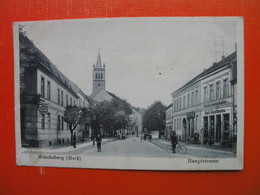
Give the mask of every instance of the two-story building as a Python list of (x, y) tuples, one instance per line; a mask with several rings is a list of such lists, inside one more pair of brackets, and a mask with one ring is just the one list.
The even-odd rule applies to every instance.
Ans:
[(201, 105), (200, 96), (201, 98), (200, 82), (199, 77), (196, 77), (190, 81), (180, 88), (171, 94), (173, 99), (173, 130), (175, 130), (179, 140), (185, 141), (191, 138), (192, 136), (193, 138), (195, 133), (199, 133), (199, 131), (201, 128), (200, 120), (201, 116)]
[(210, 67), (195, 77), (180, 88), (172, 93), (173, 103), (173, 130), (175, 130), (177, 135), (181, 140), (186, 141), (191, 138), (195, 138), (196, 134), (201, 142), (206, 144), (221, 144), (232, 134), (236, 134), (233, 123), (233, 115), (236, 114), (236, 77), (231, 75), (234, 75), (232, 66), (236, 68), (236, 52), (235, 52), (226, 57), (223, 57), (221, 61), (215, 63)]
[[(75, 83), (71, 81), (64, 75), (58, 69), (22, 32), (19, 33), (20, 61), (20, 98), (21, 132), (22, 146), (33, 146), (37, 147), (54, 145), (59, 144), (67, 144), (71, 142), (71, 135), (68, 126), (64, 120), (64, 113), (67, 106), (78, 105), (80, 96), (82, 98), (82, 102), (87, 106), (88, 99), (81, 95), (82, 93)], [(82, 133), (77, 132), (78, 134), (78, 139), (81, 139)]]

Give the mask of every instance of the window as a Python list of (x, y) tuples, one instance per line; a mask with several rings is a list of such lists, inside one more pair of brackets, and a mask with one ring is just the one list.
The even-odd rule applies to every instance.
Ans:
[(48, 129), (51, 130), (51, 118), (50, 113), (46, 114), (48, 115)]
[(63, 107), (63, 91), (61, 91), (61, 104)]
[(97, 72), (95, 75), (95, 79), (98, 79)]
[(61, 129), (64, 130), (64, 117), (62, 117), (61, 124)]
[(83, 99), (79, 98), (79, 106), (82, 107), (82, 100)]
[(211, 84), (210, 87), (210, 101), (213, 100), (213, 95), (214, 93), (213, 88), (213, 84)]
[(207, 86), (205, 86), (204, 89), (204, 102), (208, 101), (207, 100), (208, 93), (207, 90)]
[(190, 105), (190, 94), (188, 94), (187, 103), (187, 107), (191, 106)]
[(66, 93), (66, 108), (68, 105), (68, 95)]
[(228, 88), (227, 79), (223, 80), (223, 95), (224, 99), (226, 97), (228, 97)]
[(41, 96), (44, 97), (45, 97), (45, 81), (44, 77), (41, 77)]
[(51, 90), (50, 81), (48, 81), (47, 84), (47, 99), (50, 100), (51, 99), (51, 95), (50, 92), (51, 94), (50, 88)]
[(43, 129), (44, 131), (45, 127), (45, 114), (42, 114), (41, 123), (41, 129)]
[(60, 106), (60, 89), (57, 89), (57, 95), (58, 103)]
[(183, 108), (185, 108), (186, 104), (185, 106), (186, 96), (183, 96)]
[(196, 90), (195, 95), (195, 104), (198, 104), (199, 102), (198, 94), (198, 90)]
[(60, 115), (58, 115), (57, 126), (57, 130), (60, 130)]
[(217, 82), (216, 85), (216, 99), (219, 99), (220, 97), (220, 82)]
[(182, 98), (180, 98), (180, 109), (182, 109)]
[(194, 92), (192, 92), (191, 97), (191, 106), (195, 105), (194, 104)]
[(76, 102), (74, 98), (74, 107), (76, 104)]
[(103, 79), (103, 73), (101, 73), (101, 79)]
[(70, 104), (72, 107), (72, 97), (70, 97)]

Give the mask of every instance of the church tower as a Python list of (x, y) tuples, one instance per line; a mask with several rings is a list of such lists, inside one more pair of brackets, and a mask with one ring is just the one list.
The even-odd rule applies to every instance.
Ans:
[(100, 91), (104, 89), (105, 91), (105, 62), (102, 66), (100, 54), (100, 50), (99, 48), (98, 56), (96, 64), (94, 62), (93, 67), (93, 84), (92, 93), (91, 97), (94, 98)]

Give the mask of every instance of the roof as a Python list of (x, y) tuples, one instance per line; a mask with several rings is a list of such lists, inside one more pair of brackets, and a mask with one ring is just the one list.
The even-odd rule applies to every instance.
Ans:
[(103, 69), (101, 59), (100, 52), (100, 48), (99, 51), (97, 61), (95, 66), (93, 67), (96, 69)]
[(30, 57), (34, 57), (40, 62), (36, 64), (38, 65), (36, 66), (43, 67), (49, 71), (51, 75), (52, 75), (61, 83), (68, 89), (72, 92), (73, 92), (76, 97), (80, 90), (77, 85), (70, 80), (48, 59), (33, 43), (28, 37), (21, 32), (19, 32), (19, 40), (26, 44), (26, 46), (30, 48), (27, 49), (30, 50)]
[(114, 98), (119, 100), (123, 100), (114, 94), (108, 91), (105, 91)]
[(198, 81), (204, 76), (212, 72), (216, 71), (216, 70), (228, 65), (229, 63), (237, 57), (237, 53), (236, 51), (234, 52), (220, 61), (216, 63), (215, 63), (210, 67), (192, 79), (185, 84), (181, 87), (172, 93), (175, 93), (183, 89), (184, 88), (185, 88), (193, 83), (194, 83)]
[(166, 107), (166, 111), (167, 110), (172, 107), (173, 104), (171, 103), (170, 105)]

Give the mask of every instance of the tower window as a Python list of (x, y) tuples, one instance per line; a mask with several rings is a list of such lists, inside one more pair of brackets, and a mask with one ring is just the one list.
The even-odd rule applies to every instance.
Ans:
[(95, 75), (95, 79), (98, 79), (97, 72)]
[(101, 79), (103, 79), (103, 73), (101, 73)]

